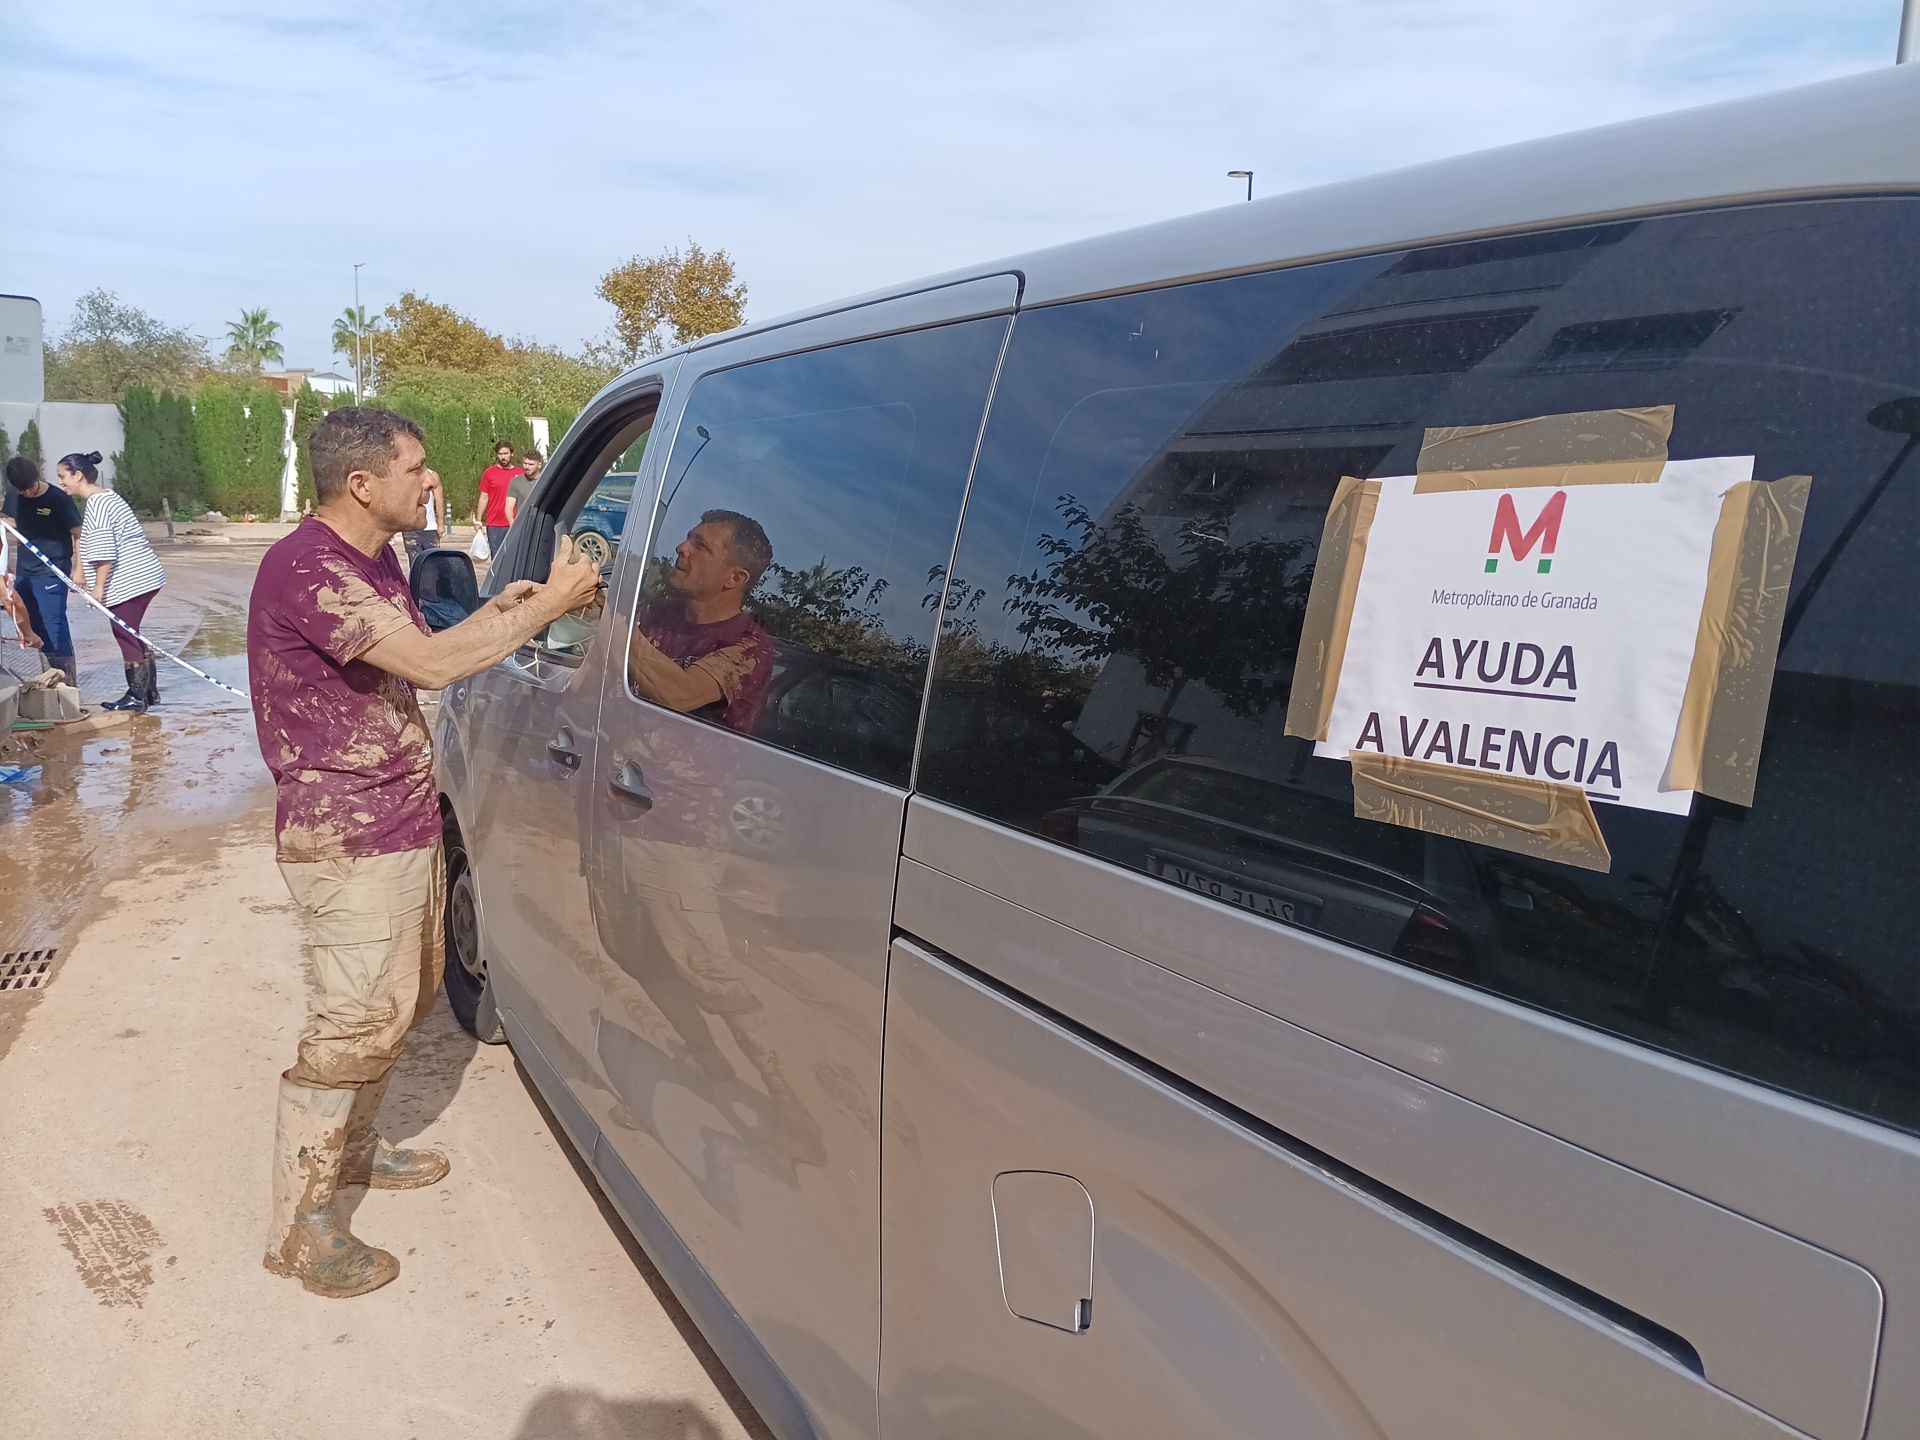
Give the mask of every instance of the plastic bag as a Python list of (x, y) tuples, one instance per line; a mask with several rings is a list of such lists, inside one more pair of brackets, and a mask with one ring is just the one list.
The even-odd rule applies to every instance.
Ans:
[(491, 550), (487, 529), (483, 526), (477, 528), (473, 539), (469, 547), (469, 553), (474, 560), (485, 562), (491, 559)]

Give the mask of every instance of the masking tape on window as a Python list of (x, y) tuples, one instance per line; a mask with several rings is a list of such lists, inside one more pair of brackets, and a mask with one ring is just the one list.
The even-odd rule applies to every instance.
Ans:
[(1284, 733), (1317, 741), (1326, 739), (1369, 531), (1377, 507), (1380, 483), (1343, 476), (1331, 500), (1316, 557), (1300, 638)]
[(1482, 844), (1603, 873), (1611, 869), (1611, 855), (1587, 795), (1580, 787), (1526, 776), (1490, 773), (1372, 752), (1350, 751), (1356, 816), (1466, 842)]
[(1674, 745), (1662, 789), (1688, 789), (1751, 807), (1786, 605), (1812, 479), (1802, 474), (1768, 482), (1746, 481), (1733, 485), (1725, 495), (1712, 541), (1707, 588)]
[(1428, 428), (1417, 460), (1416, 494), (1482, 489), (1508, 489), (1657, 482), (1666, 462), (1675, 408), (1666, 405), (1546, 416), (1486, 425)]

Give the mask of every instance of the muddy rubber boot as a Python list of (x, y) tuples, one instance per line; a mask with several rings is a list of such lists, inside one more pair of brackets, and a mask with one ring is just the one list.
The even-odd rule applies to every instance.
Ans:
[(127, 664), (123, 668), (128, 690), (118, 700), (103, 702), (101, 708), (106, 710), (143, 712), (145, 708), (144, 687), (140, 679), (139, 665)]
[(76, 658), (72, 655), (47, 655), (43, 658), (48, 666), (61, 672), (67, 685), (77, 685), (77, 673)]
[(339, 1185), (398, 1190), (420, 1188), (436, 1183), (449, 1173), (450, 1165), (446, 1157), (438, 1151), (395, 1148), (377, 1134), (375, 1119), (391, 1076), (361, 1086), (356, 1092), (350, 1114)]
[(157, 687), (157, 661), (150, 653), (140, 664), (140, 676), (142, 683), (143, 700), (146, 708), (150, 709), (159, 703), (160, 697)]
[(353, 1236), (336, 1210), (335, 1195), (344, 1151), (347, 1127), (356, 1092), (348, 1089), (313, 1089), (281, 1078), (273, 1179), (273, 1211), (263, 1265), (275, 1275), (297, 1279), (308, 1292), (330, 1298), (348, 1298), (375, 1290), (397, 1277), (401, 1266), (391, 1253), (368, 1246)]

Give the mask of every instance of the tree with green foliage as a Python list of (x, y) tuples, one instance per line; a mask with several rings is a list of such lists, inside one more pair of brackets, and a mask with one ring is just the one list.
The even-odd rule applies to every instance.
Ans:
[(191, 398), (184, 392), (167, 391), (159, 397), (156, 416), (158, 464), (164, 494), (177, 515), (196, 515), (204, 509), (204, 486), (195, 440), (195, 419)]
[(507, 355), (504, 340), (453, 309), (408, 291), (385, 309), (383, 326), (371, 332), (372, 352), (383, 390), (395, 379), (395, 369), (415, 366), (438, 367), (475, 373), (497, 367)]
[(247, 419), (241, 394), (226, 386), (205, 386), (195, 395), (193, 403), (195, 450), (201, 476), (204, 499), (209, 506), (227, 516), (237, 515), (246, 482)]
[(21, 437), (18, 453), (38, 463), (44, 460), (41, 438), (36, 418), (29, 421)]
[(198, 382), (212, 365), (204, 339), (167, 325), (140, 309), (122, 303), (115, 294), (97, 288), (79, 298), (65, 332), (45, 349), (46, 397), (52, 401), (116, 403), (130, 385), (143, 385), (151, 389), (183, 388)]
[(511, 397), (494, 402), (488, 423), (492, 444), (504, 440), (512, 446), (516, 460), (533, 446), (533, 431), (519, 402)]
[(227, 331), (228, 345), (224, 356), (229, 362), (256, 370), (268, 362), (281, 363), (284, 359), (284, 348), (276, 337), (282, 326), (271, 318), (265, 307), (257, 309), (243, 309), (236, 321), (228, 323)]
[(146, 386), (132, 386), (127, 389), (118, 406), (124, 438), (124, 448), (114, 455), (115, 487), (138, 512), (151, 513), (158, 509), (159, 500), (164, 491), (164, 476), (161, 468), (159, 402), (153, 391)]
[(551, 456), (577, 417), (579, 411), (568, 408), (557, 408), (547, 411), (548, 432), (547, 455)]
[(303, 383), (295, 398), (294, 415), (294, 436), (298, 490), (298, 504), (303, 510), (316, 502), (309, 442), (313, 430), (333, 406), (331, 397), (320, 394), (309, 384)]
[(10, 437), (4, 426), (0, 426), (0, 462), (12, 457), (11, 441)]
[(245, 397), (247, 412), (245, 483), (240, 514), (277, 520), (281, 512), (282, 489), (285, 461), (285, 408), (278, 393), (264, 386), (250, 390)]
[(609, 351), (619, 365), (630, 366), (673, 345), (735, 327), (742, 322), (747, 290), (738, 278), (732, 256), (724, 249), (709, 251), (690, 240), (685, 250), (674, 249), (652, 257), (636, 256), (602, 276), (596, 293), (616, 310)]
[(360, 368), (360, 383), (364, 388), (366, 375), (371, 359), (371, 349), (375, 331), (384, 323), (381, 317), (368, 315), (364, 306), (346, 308), (333, 324), (331, 338), (331, 350), (350, 364), (357, 364)]

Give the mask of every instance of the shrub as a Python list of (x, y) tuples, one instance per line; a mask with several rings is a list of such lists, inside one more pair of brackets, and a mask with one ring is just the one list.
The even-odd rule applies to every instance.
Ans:
[(10, 437), (4, 426), (0, 426), (0, 462), (12, 457), (11, 441)]
[(18, 453), (37, 462), (43, 461), (41, 438), (36, 419), (29, 421), (21, 437)]
[(547, 414), (548, 428), (548, 438), (547, 453), (550, 457), (557, 448), (568, 430), (577, 418), (578, 411), (565, 408), (549, 410)]
[(239, 515), (247, 484), (247, 419), (242, 398), (237, 392), (223, 386), (206, 386), (199, 391), (193, 400), (194, 446), (202, 482), (202, 496), (209, 506), (227, 515)]
[(161, 395), (157, 404), (156, 431), (157, 462), (161, 491), (179, 515), (196, 514), (204, 509), (202, 473), (195, 442), (195, 418), (191, 400), (185, 393), (169, 391)]
[(309, 442), (312, 432), (319, 422), (334, 406), (333, 397), (323, 396), (304, 381), (295, 398), (294, 442), (296, 451), (297, 505), (303, 509), (316, 502)]
[(492, 442), (506, 441), (512, 446), (516, 460), (533, 445), (533, 430), (518, 400), (505, 397), (494, 402), (488, 424)]
[(285, 409), (277, 392), (265, 387), (250, 389), (244, 400), (247, 410), (244, 482), (237, 513), (275, 519), (280, 516), (285, 462)]
[(157, 398), (151, 388), (133, 385), (125, 391), (118, 405), (124, 437), (124, 448), (113, 457), (117, 489), (138, 512), (151, 513), (158, 509), (162, 476), (159, 460), (159, 407)]

